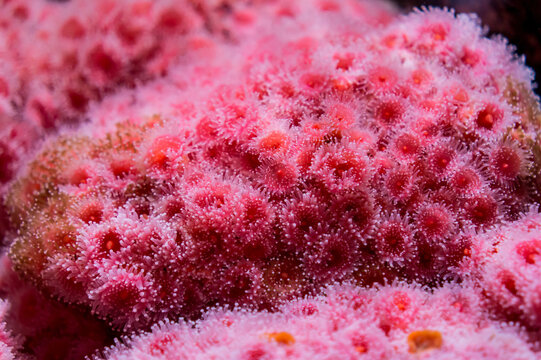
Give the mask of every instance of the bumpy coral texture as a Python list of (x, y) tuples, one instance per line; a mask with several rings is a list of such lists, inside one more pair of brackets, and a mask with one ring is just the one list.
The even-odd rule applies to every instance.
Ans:
[(245, 360), (268, 359), (425, 359), (508, 359), (525, 360), (538, 358), (521, 337), (520, 330), (485, 319), (480, 308), (478, 296), (468, 287), (445, 286), (432, 293), (399, 284), (365, 291), (349, 287), (327, 289), (327, 296), (293, 301), (274, 313), (231, 312), (215, 311), (207, 314), (205, 319), (192, 324), (161, 323), (150, 333), (127, 339), (126, 343), (107, 350), (101, 359), (113, 360), (144, 359), (240, 359)]
[[(1, 0), (0, 6), (0, 124), (0, 196), (4, 195), (6, 185), (27, 160), (26, 155), (36, 148), (36, 143), (65, 125), (74, 126), (88, 119), (85, 113), (91, 103), (99, 101), (120, 89), (136, 87), (153, 79), (165, 76), (173, 63), (188, 62), (191, 56), (198, 57), (217, 40), (223, 40), (233, 32), (228, 29), (234, 25), (226, 1), (171, 0), (153, 1), (110, 0), (56, 2), (41, 0)], [(7, 230), (5, 210), (0, 208), (0, 238)]]
[(353, 1), (329, 8), (292, 6), (293, 19), (279, 15), (280, 3), (263, 4), (239, 43), (216, 42), (213, 55), (171, 68), (167, 78), (112, 97), (90, 112), (95, 122), (84, 131), (68, 134), (48, 143), (11, 190), (7, 203), (18, 234), (10, 250), (17, 269), (43, 288), (68, 302), (86, 305), (117, 328), (138, 329), (168, 317), (197, 316), (202, 309), (215, 305), (243, 305), (272, 310), (280, 301), (311, 293), (334, 281), (353, 280), (365, 286), (398, 278), (432, 286), (461, 276), (460, 267), (472, 253), (472, 234), (497, 228), (504, 222), (516, 220), (538, 200), (537, 115), (530, 84), (531, 74), (501, 40), (488, 40), (473, 18), (438, 10), (416, 13), (393, 20), (389, 15), (373, 26), (354, 12)]
[(498, 314), (508, 321), (519, 322), (532, 329), (539, 331), (541, 327), (541, 285), (539, 281), (541, 277), (541, 216), (536, 213), (530, 213), (520, 220), (480, 236), (476, 243), (477, 249), (474, 253), (473, 260), (474, 278), (478, 282), (478, 286), (484, 290), (489, 300), (490, 307)]
[[(385, 2), (349, 0), (174, 1), (112, 0), (53, 2), (22, 0), (0, 0), (0, 122), (0, 191), (0, 232), (19, 279), (5, 258), (1, 264), (0, 290), (12, 305), (4, 320), (21, 341), (6, 344), (33, 358), (77, 359), (109, 343), (115, 331), (153, 330), (106, 351), (106, 359), (212, 358), (251, 359), (330, 357), (380, 359), (502, 359), (513, 353), (517, 359), (536, 359), (541, 330), (541, 219), (539, 212), (541, 181), (541, 117), (531, 73), (502, 38), (488, 39), (475, 17), (432, 8), (403, 16)], [(0, 343), (0, 350), (11, 356), (12, 350)]]

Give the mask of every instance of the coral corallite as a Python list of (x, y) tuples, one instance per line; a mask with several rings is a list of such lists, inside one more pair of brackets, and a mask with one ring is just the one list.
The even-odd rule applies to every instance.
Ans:
[[(29, 7), (29, 1), (9, 1), (6, 6), (13, 11), (26, 8), (28, 23), (4, 19), (0, 29), (12, 33), (9, 44), (26, 32), (40, 34), (48, 46), (58, 47), (58, 59), (39, 47), (11, 82), (0, 110), (10, 124), (0, 146), (0, 192), (10, 221), (0, 222), (15, 270), (47, 296), (108, 322), (112, 329), (125, 335), (152, 329), (150, 334), (132, 337), (103, 354), (110, 359), (161, 359), (178, 353), (180, 358), (222, 359), (308, 358), (327, 353), (330, 358), (407, 359), (503, 358), (503, 353), (514, 352), (517, 359), (535, 359), (541, 332), (541, 227), (538, 213), (541, 187), (541, 117), (530, 71), (502, 38), (488, 38), (475, 17), (434, 8), (400, 16), (391, 5), (377, 1), (222, 1), (135, 1), (52, 4)], [(5, 73), (30, 45), (22, 40), (0, 70), (0, 86)], [(81, 8), (88, 9), (88, 16), (74, 16)], [(86, 350), (108, 341), (100, 338)]]

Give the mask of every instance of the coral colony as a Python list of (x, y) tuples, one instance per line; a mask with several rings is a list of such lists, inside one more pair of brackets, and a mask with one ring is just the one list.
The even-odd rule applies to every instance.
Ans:
[(84, 1), (0, 0), (0, 194), (4, 199), (0, 215), (0, 232), (7, 255), (0, 259), (0, 359), (254, 359), (540, 359), (541, 351), (541, 115), (532, 84), (533, 75), (503, 38), (489, 38), (475, 17), (441, 9), (423, 9), (404, 16), (386, 2), (354, 0), (242, 0)]

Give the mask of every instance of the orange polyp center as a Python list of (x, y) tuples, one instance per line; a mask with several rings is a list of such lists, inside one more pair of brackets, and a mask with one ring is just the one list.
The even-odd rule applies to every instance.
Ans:
[(363, 354), (361, 353), (365, 353), (367, 352), (367, 348), (365, 346), (361, 345), (357, 346), (356, 345), (355, 349), (357, 352)]
[(177, 150), (181, 147), (181, 141), (177, 138), (170, 136), (164, 135), (166, 136), (159, 137), (155, 140), (149, 152), (149, 159), (152, 165), (156, 166), (163, 167), (169, 163), (170, 159), (170, 153)]
[(105, 246), (106, 250), (110, 250), (114, 248), (115, 244), (112, 240), (110, 240), (106, 242)]
[(286, 332), (272, 332), (274, 333), (270, 333), (266, 334), (270, 340), (273, 340), (280, 344), (285, 345), (291, 345), (295, 343), (295, 339), (294, 338), (290, 333)]
[(430, 350), (437, 349), (441, 348), (442, 344), (442, 336), (439, 331), (431, 330), (421, 330), (410, 333), (407, 339), (410, 353), (419, 353)]
[(261, 140), (260, 144), (263, 149), (270, 150), (278, 150), (284, 146), (286, 141), (285, 136), (286, 138), (286, 135), (280, 132), (276, 131), (271, 133), (265, 137)]
[(489, 105), (478, 113), (476, 121), (478, 126), (482, 127), (486, 129), (491, 130), (496, 122), (500, 120), (503, 116), (503, 113), (497, 108), (493, 105)]
[(120, 239), (119, 235), (114, 232), (109, 232), (104, 235), (102, 241), (102, 251), (108, 252), (111, 251), (116, 251), (120, 250)]

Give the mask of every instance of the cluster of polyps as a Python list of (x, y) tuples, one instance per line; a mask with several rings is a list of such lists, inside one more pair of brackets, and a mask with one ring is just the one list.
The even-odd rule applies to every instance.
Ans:
[[(255, 309), (276, 309), (281, 302), (312, 293), (333, 282), (346, 280), (369, 286), (398, 279), (420, 283), (433, 289), (448, 281), (462, 281), (481, 240), (475, 235), (495, 232), (522, 217), (540, 199), (538, 106), (531, 91), (531, 75), (502, 40), (488, 40), (474, 19), (436, 9), (396, 18), (385, 6), (369, 2), (308, 1), (293, 5), (280, 1), (222, 7), (234, 16), (226, 22), (235, 41), (216, 41), (207, 55), (168, 65), (162, 78), (106, 98), (87, 112), (92, 121), (82, 129), (49, 140), (13, 185), (6, 202), (17, 235), (9, 251), (17, 270), (44, 290), (69, 303), (82, 305), (120, 330), (144, 329), (165, 318), (200, 317), (200, 311), (214, 305), (245, 306)], [(430, 331), (411, 334), (410, 347), (421, 348), (427, 343), (442, 344), (442, 336)], [(274, 329), (268, 337), (287, 345), (293, 336)], [(523, 306), (521, 319), (530, 318), (533, 307)], [(97, 61), (109, 70), (109, 61)]]
[(281, 307), (276, 313), (235, 311), (211, 311), (205, 318), (193, 324), (164, 322), (154, 327), (152, 332), (129, 339), (122, 345), (106, 350), (104, 358), (111, 360), (148, 359), (168, 359), (172, 357), (183, 359), (305, 359), (322, 355), (344, 359), (451, 359), (506, 359), (512, 352), (514, 359), (535, 360), (536, 354), (530, 350), (526, 341), (520, 339), (518, 329), (487, 320), (480, 309), (480, 300), (473, 289), (466, 287), (445, 286), (431, 294), (422, 290), (399, 284), (370, 290), (346, 287), (327, 289), (326, 296), (293, 301)]
[(473, 261), (474, 277), (489, 299), (494, 312), (507, 320), (520, 322), (527, 327), (538, 331), (541, 318), (541, 285), (539, 281), (541, 274), (541, 216), (533, 211), (520, 220), (493, 230), (487, 233), (480, 235), (475, 243), (477, 248), (474, 252)]
[[(399, 277), (432, 285), (457, 274), (455, 270), (471, 250), (471, 232), (488, 230), (520, 215), (533, 201), (537, 165), (531, 155), (531, 139), (536, 136), (516, 99), (508, 99), (509, 86), (528, 79), (528, 74), (500, 42), (485, 39), (475, 22), (442, 11), (414, 14), (349, 40), (343, 30), (328, 26), (323, 34), (307, 39), (308, 33), (267, 35), (263, 44), (249, 36), (244, 44), (223, 47), (223, 53), (246, 52), (245, 60), (233, 63), (230, 71), (209, 80), (212, 84), (198, 91), (186, 83), (192, 75), (178, 75), (180, 97), (196, 91), (207, 92), (204, 101), (194, 100), (190, 114), (145, 118), (122, 123), (116, 130), (106, 130), (95, 139), (86, 138), (82, 132), (53, 142), (31, 163), (29, 173), (14, 186), (8, 202), (21, 233), (10, 250), (19, 270), (67, 301), (86, 304), (119, 327), (141, 327), (171, 315), (189, 315), (214, 304), (241, 304), (272, 308), (277, 300), (311, 292), (334, 280), (355, 279), (367, 285)], [(478, 63), (462, 62), (466, 48), (477, 55)], [(478, 68), (481, 64), (491, 74), (509, 74), (503, 83)], [(158, 114), (164, 101), (146, 105)], [(230, 72), (239, 78), (232, 82)]]

